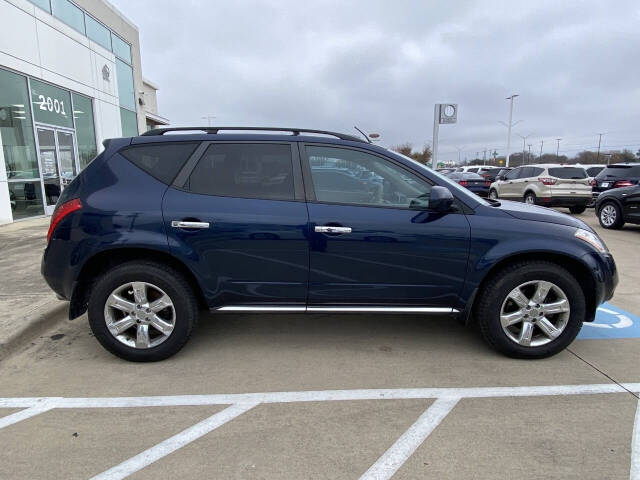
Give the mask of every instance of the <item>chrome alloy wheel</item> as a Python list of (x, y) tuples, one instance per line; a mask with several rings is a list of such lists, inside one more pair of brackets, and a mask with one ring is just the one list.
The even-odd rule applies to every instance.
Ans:
[(144, 282), (131, 282), (122, 285), (115, 289), (108, 297), (104, 308), (104, 317), (109, 332), (120, 342), (130, 347), (145, 349), (157, 346), (169, 338), (174, 329), (176, 317), (175, 308), (169, 296), (157, 286)]
[(492, 189), (489, 194), (489, 198), (493, 200), (497, 200), (498, 198), (498, 196), (497, 191)]
[(538, 347), (549, 343), (561, 335), (567, 325), (570, 314), (570, 306), (566, 294), (556, 285), (548, 281), (537, 280), (524, 283), (513, 289), (507, 296), (502, 305), (500, 313), (500, 321), (504, 332), (511, 341), (526, 347)]
[(603, 207), (600, 212), (600, 218), (602, 222), (605, 226), (609, 227), (615, 223), (617, 215), (616, 209), (613, 205), (609, 204)]
[(527, 194), (525, 197), (525, 203), (530, 205), (534, 205), (535, 203), (535, 197), (531, 194)]

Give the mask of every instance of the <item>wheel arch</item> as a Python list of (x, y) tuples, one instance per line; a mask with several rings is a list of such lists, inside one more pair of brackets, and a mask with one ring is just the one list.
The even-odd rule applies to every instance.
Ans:
[(594, 293), (596, 289), (596, 283), (591, 270), (587, 264), (575, 257), (563, 253), (543, 251), (514, 254), (501, 259), (491, 266), (473, 294), (470, 300), (472, 303), (470, 309), (466, 309), (471, 314), (467, 322), (471, 320), (475, 315), (475, 311), (480, 297), (484, 288), (489, 281), (507, 267), (516, 263), (531, 261), (546, 261), (554, 263), (566, 269), (574, 276), (584, 293), (586, 302), (587, 312), (586, 321), (593, 321), (597, 307)]
[(118, 265), (132, 261), (151, 261), (170, 266), (182, 274), (194, 291), (200, 307), (206, 307), (206, 302), (200, 285), (192, 271), (181, 261), (169, 253), (164, 251), (146, 248), (120, 247), (101, 251), (90, 257), (83, 265), (76, 279), (71, 298), (68, 318), (73, 319), (81, 315), (86, 311), (91, 292), (96, 281), (102, 273)]

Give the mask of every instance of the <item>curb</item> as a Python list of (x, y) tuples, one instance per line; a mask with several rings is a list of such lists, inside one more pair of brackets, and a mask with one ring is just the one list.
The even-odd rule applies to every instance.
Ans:
[(0, 362), (21, 348), (25, 346), (33, 339), (67, 319), (68, 301), (52, 300), (34, 310), (24, 317), (16, 319), (16, 322), (22, 322), (21, 327), (6, 338), (0, 339)]

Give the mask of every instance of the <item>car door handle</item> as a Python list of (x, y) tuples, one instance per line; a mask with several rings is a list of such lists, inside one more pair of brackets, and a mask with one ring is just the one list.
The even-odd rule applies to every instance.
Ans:
[(320, 233), (336, 233), (334, 234), (350, 233), (352, 232), (352, 228), (348, 227), (328, 226), (315, 226), (314, 231)]
[(210, 222), (188, 221), (181, 221), (173, 220), (170, 225), (174, 228), (189, 229), (208, 229), (210, 225)]

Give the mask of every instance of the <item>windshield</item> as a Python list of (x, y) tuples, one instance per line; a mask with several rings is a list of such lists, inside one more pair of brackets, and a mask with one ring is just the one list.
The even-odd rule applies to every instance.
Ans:
[(486, 206), (490, 205), (487, 201), (469, 191), (469, 190), (461, 186), (455, 181), (440, 173), (431, 169), (411, 158), (398, 152), (387, 150), (392, 156), (399, 156), (409, 161), (420, 170), (429, 170), (432, 174), (436, 176), (443, 186), (446, 186), (455, 196), (464, 198), (481, 204)]

